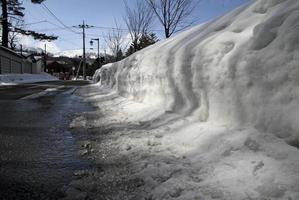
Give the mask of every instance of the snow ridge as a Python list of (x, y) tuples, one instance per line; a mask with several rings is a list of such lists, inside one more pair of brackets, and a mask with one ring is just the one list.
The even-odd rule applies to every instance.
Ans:
[[(203, 199), (208, 200), (217, 199), (221, 200), (226, 199), (238, 200), (285, 199), (292, 200), (299, 199), (299, 125), (298, 121), (299, 115), (299, 51), (299, 0), (256, 0), (231, 12), (226, 15), (208, 23), (193, 28), (136, 53), (122, 61), (104, 66), (96, 74), (94, 78), (100, 83), (92, 85), (86, 99), (98, 108), (95, 112), (78, 119), (73, 123), (88, 130), (95, 130), (100, 134), (91, 133), (103, 143), (94, 143), (98, 163), (116, 163), (118, 172), (128, 168), (121, 176), (105, 171), (104, 176), (100, 176), (98, 183), (102, 183), (108, 180), (129, 180), (134, 176), (134, 182), (139, 182), (135, 199)], [(115, 155), (107, 155), (112, 146), (117, 148)], [(124, 160), (130, 164), (118, 165)], [(81, 125), (83, 120), (87, 125)], [(110, 199), (120, 199), (115, 196)]]
[(119, 95), (142, 103), (149, 104), (154, 108), (161, 108), (168, 112), (174, 112), (184, 116), (191, 116), (200, 121), (207, 121), (221, 124), (241, 126), (253, 126), (258, 129), (266, 132), (270, 132), (290, 143), (299, 140), (299, 126), (298, 122), (299, 114), (299, 70), (298, 66), (299, 58), (299, 28), (298, 24), (299, 18), (299, 2), (295, 0), (257, 0), (249, 4), (241, 7), (214, 21), (195, 27), (176, 36), (145, 49), (117, 63), (106, 65), (96, 72), (96, 77), (102, 85), (107, 85), (116, 90)]

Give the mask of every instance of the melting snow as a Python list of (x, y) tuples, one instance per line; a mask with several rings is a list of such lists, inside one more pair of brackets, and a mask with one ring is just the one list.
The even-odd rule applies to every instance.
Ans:
[[(73, 127), (87, 126), (98, 130), (113, 129), (98, 146), (97, 158), (99, 163), (104, 163), (123, 156), (131, 160), (129, 176), (142, 180), (140, 196), (149, 199), (282, 199), (299, 199), (299, 122), (299, 66), (299, 0), (258, 0), (237, 9), (218, 19), (191, 29), (134, 54), (122, 61), (104, 66), (94, 76), (101, 82), (92, 87), (86, 99), (99, 108), (91, 119), (82, 117), (73, 123)], [(105, 148), (118, 147), (119, 154), (106, 156)]]

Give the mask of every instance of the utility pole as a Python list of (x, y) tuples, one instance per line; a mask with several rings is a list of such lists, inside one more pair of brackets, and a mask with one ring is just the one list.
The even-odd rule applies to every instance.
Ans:
[(83, 30), (83, 79), (86, 80), (86, 51), (85, 47), (86, 49), (85, 44), (85, 23), (83, 19), (83, 25), (81, 27)]
[(85, 23), (83, 19), (83, 23), (82, 25), (74, 26), (72, 26), (76, 28), (80, 28), (84, 31), (82, 31), (83, 35), (83, 77), (85, 81), (86, 79), (86, 52), (85, 37), (86, 39), (85, 31), (87, 28), (91, 28), (94, 26), (90, 26), (86, 24)]
[(23, 46), (24, 45), (20, 44), (20, 49), (22, 57), (23, 55)]
[(92, 38), (90, 42), (91, 46), (93, 45), (93, 41), (97, 41), (97, 53), (98, 67), (99, 69), (101, 66), (100, 55), (99, 50), (100, 49), (99, 46), (100, 41), (99, 43), (99, 38), (93, 38), (93, 40)]
[(47, 72), (47, 45), (45, 42), (44, 47), (44, 72)]

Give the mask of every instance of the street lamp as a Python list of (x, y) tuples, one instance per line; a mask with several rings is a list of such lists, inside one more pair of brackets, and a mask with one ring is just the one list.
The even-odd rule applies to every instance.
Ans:
[(97, 57), (98, 63), (99, 67), (98, 65), (99, 69), (101, 66), (100, 60), (99, 47), (99, 38), (94, 38), (90, 40), (90, 45), (93, 46), (94, 41), (97, 41), (97, 51), (98, 49)]

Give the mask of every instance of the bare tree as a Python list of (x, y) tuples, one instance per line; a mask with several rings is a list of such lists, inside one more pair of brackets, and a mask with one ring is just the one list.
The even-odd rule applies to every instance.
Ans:
[(8, 38), (8, 42), (9, 46), (12, 50), (15, 50), (17, 46), (18, 40), (19, 42), (18, 37), (19, 33), (17, 32), (11, 31), (9, 34)]
[(163, 26), (164, 27), (165, 37), (168, 38), (174, 33), (183, 29), (193, 24), (193, 21), (190, 21), (189, 17), (190, 17), (199, 0), (145, 0), (152, 9), (157, 17), (159, 21)]
[(10, 28), (10, 31), (8, 35), (8, 43), (10, 48), (14, 50), (14, 48), (15, 50), (18, 42), (19, 42), (19, 38), (20, 34), (17, 30), (16, 32), (14, 27), (19, 28), (24, 28), (24, 20), (16, 18), (13, 20), (10, 18), (8, 23), (12, 25), (12, 28)]
[(131, 8), (126, 1), (127, 0), (124, 0), (125, 7), (126, 9), (126, 13), (124, 17), (123, 18), (127, 26), (132, 42), (135, 51), (137, 51), (137, 47), (139, 39), (144, 35), (148, 33), (151, 26), (153, 17), (153, 13), (152, 9), (148, 6), (148, 4), (143, 1), (139, 0), (135, 0), (136, 4), (134, 8)]
[(105, 39), (107, 46), (112, 53), (115, 58), (115, 61), (120, 61), (118, 60), (122, 59), (122, 48), (124, 41), (123, 35), (123, 31), (120, 25), (119, 26), (115, 20), (115, 28), (113, 28), (111, 32), (110, 31)]

